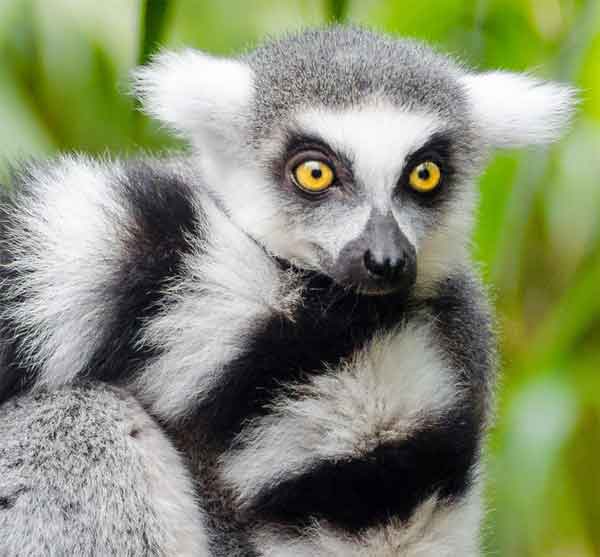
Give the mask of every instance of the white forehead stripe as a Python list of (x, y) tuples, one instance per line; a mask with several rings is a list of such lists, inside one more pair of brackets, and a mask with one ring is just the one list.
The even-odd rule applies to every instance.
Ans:
[(343, 110), (335, 110), (323, 108), (305, 110), (297, 114), (295, 120), (303, 132), (315, 135), (327, 142), (331, 148), (343, 154), (353, 161), (355, 179), (363, 183), (367, 191), (371, 196), (374, 207), (386, 213), (389, 209), (392, 192), (402, 171), (407, 156), (424, 145), (433, 134), (443, 129), (443, 124), (437, 115), (421, 111), (411, 111), (386, 104), (374, 104)]

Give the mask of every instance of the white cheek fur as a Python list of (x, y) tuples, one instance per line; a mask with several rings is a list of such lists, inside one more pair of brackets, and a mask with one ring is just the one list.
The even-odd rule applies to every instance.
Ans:
[(306, 236), (310, 242), (321, 247), (328, 255), (333, 262), (339, 257), (340, 253), (348, 243), (358, 238), (364, 231), (371, 213), (371, 208), (365, 204), (348, 209), (324, 207), (319, 216), (314, 215), (311, 220), (320, 224), (307, 227)]
[(474, 186), (464, 188), (462, 194), (454, 201), (453, 205), (445, 210), (435, 227), (423, 234), (417, 253), (417, 277), (416, 286), (417, 294), (422, 294), (434, 286), (437, 282), (459, 270), (467, 268), (471, 265), (470, 244), (473, 222), (473, 213), (477, 197)]

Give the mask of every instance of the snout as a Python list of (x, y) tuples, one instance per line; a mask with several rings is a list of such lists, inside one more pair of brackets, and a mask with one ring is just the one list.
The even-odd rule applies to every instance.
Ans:
[(406, 287), (412, 286), (416, 275), (416, 260), (414, 248), (409, 244), (406, 249), (398, 250), (391, 254), (384, 254), (378, 258), (369, 248), (365, 253), (363, 259), (363, 264), (370, 279), (395, 288)]
[(385, 215), (373, 214), (360, 237), (349, 243), (341, 252), (336, 265), (336, 277), (338, 281), (346, 285), (355, 287), (364, 292), (374, 294), (381, 294), (403, 290), (408, 292), (414, 285), (417, 272), (415, 248), (402, 231), (391, 214)]

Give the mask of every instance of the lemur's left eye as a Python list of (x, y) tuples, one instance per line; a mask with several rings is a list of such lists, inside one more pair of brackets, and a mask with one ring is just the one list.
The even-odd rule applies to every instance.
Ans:
[(333, 169), (325, 162), (317, 160), (306, 160), (295, 167), (293, 171), (294, 180), (297, 186), (310, 193), (318, 193), (323, 191), (333, 184), (335, 177)]
[(418, 192), (424, 193), (432, 191), (434, 189), (440, 184), (442, 175), (440, 167), (432, 161), (427, 161), (421, 163), (414, 167), (409, 176), (409, 185)]

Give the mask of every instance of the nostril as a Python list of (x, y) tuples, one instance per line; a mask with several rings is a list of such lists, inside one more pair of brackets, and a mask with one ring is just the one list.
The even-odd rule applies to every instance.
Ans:
[(380, 277), (386, 275), (386, 269), (389, 269), (390, 260), (388, 258), (382, 263), (376, 260), (370, 250), (367, 250), (364, 255), (364, 264), (366, 269), (373, 275)]
[(407, 259), (406, 254), (403, 254), (395, 260), (391, 272), (394, 277), (395, 277), (407, 270), (407, 266), (408, 262)]
[(371, 251), (367, 250), (364, 255), (364, 263), (365, 267), (370, 274), (378, 278), (383, 278), (387, 280), (397, 280), (402, 274), (406, 272), (409, 264), (407, 255), (404, 253), (393, 259), (389, 257), (384, 258), (382, 261), (378, 261), (373, 255)]

